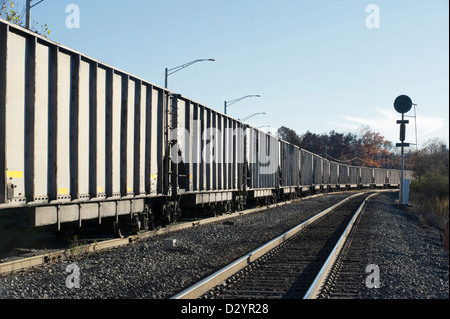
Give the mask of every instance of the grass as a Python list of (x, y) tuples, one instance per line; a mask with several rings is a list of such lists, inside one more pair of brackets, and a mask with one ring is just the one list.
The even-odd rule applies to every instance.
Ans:
[(432, 199), (418, 199), (413, 196), (410, 202), (413, 206), (409, 210), (414, 217), (416, 217), (423, 226), (429, 226), (437, 228), (441, 230), (445, 230), (445, 225), (448, 219), (449, 202), (449, 198), (443, 199), (436, 198)]
[(448, 174), (444, 174), (436, 170), (425, 173), (420, 179), (413, 180), (410, 187), (410, 202), (414, 207), (410, 210), (414, 216), (418, 218), (421, 224), (425, 226), (431, 226), (443, 230), (445, 229), (445, 225), (449, 217), (449, 183)]
[[(86, 246), (90, 244), (88, 239), (79, 239), (77, 235), (75, 235), (70, 239), (69, 240), (69, 247), (70, 255), (72, 256), (76, 256), (83, 253), (87, 251), (88, 247)], [(97, 244), (97, 240), (94, 240), (93, 243), (95, 245)]]

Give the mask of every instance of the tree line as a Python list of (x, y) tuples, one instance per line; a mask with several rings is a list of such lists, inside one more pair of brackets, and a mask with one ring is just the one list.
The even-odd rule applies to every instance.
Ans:
[[(328, 133), (320, 134), (313, 133), (309, 131), (301, 135), (289, 128), (282, 126), (277, 131), (277, 136), (286, 141), (301, 148), (322, 156), (330, 160), (345, 164), (357, 166), (393, 169), (401, 169), (401, 163), (400, 149), (396, 147), (394, 143), (386, 139), (378, 132), (372, 130), (366, 126), (360, 127), (356, 133), (340, 133), (333, 130)], [(437, 138), (428, 141), (419, 149), (413, 146), (405, 149), (405, 169), (414, 170), (419, 177), (430, 171), (436, 171), (448, 174), (449, 166), (448, 162), (449, 158), (449, 150), (447, 145), (442, 141)]]
[[(447, 146), (438, 139), (431, 139), (412, 156), (412, 162), (417, 178), (411, 182), (410, 188), (411, 192), (411, 198), (419, 208), (425, 211), (430, 211), (435, 213), (439, 216), (448, 218), (449, 210), (449, 150)], [(439, 228), (443, 228), (445, 224), (442, 222)]]
[[(340, 163), (357, 166), (397, 169), (401, 169), (401, 158), (399, 149), (391, 142), (385, 139), (380, 133), (373, 131), (368, 127), (362, 127), (355, 133), (339, 133), (333, 130), (324, 134), (316, 134), (308, 131), (300, 136), (293, 130), (283, 126), (277, 130), (277, 136), (282, 139), (301, 148), (322, 156), (330, 160)], [(438, 216), (444, 217), (444, 222), (448, 219), (449, 205), (449, 149), (447, 144), (438, 138), (429, 140), (419, 148), (413, 146), (405, 150), (405, 169), (414, 170), (416, 178), (411, 181), (410, 189), (411, 199), (418, 208), (426, 212), (433, 212), (425, 218), (432, 221)], [(438, 222), (431, 222), (439, 225), (442, 229), (446, 223)]]
[(376, 132), (365, 126), (360, 128), (357, 133), (340, 133), (333, 130), (328, 133), (320, 134), (313, 133), (309, 131), (301, 135), (298, 134), (293, 130), (283, 126), (277, 130), (277, 136), (286, 141), (301, 148), (322, 156), (330, 160), (349, 165), (382, 168), (396, 168), (400, 165), (398, 155), (395, 151), (393, 143), (385, 139), (380, 133)]

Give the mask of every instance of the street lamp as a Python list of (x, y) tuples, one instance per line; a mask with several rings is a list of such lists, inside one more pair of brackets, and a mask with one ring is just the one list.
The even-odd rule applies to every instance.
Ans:
[(238, 102), (244, 99), (251, 97), (262, 97), (259, 95), (249, 95), (233, 100), (227, 102), (226, 100), (224, 103), (224, 114), (227, 114), (227, 108), (228, 106)]
[(263, 112), (257, 112), (259, 113), (255, 113), (251, 115), (241, 119), (238, 119), (243, 122), (244, 122), (249, 119), (257, 115), (261, 115), (260, 114), (264, 115), (267, 113)]
[(32, 8), (37, 5), (44, 1), (45, 0), (42, 0), (38, 2), (33, 5), (31, 5), (31, 2), (34, 0), (26, 0), (26, 28), (29, 29), (30, 29), (31, 21), (30, 23), (31, 17), (31, 8)]
[(169, 87), (168, 86), (168, 76), (185, 68), (195, 63), (205, 61), (215, 61), (215, 59), (198, 59), (193, 61), (192, 61), (176, 67), (170, 69), (166, 68), (165, 69), (165, 88)]

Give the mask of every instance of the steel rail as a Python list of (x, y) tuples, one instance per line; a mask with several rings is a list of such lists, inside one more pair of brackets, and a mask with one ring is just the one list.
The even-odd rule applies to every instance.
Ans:
[(192, 286), (173, 296), (171, 299), (194, 299), (198, 298), (228, 278), (278, 246), (314, 222), (337, 208), (356, 196), (359, 196), (368, 192), (362, 192), (350, 196), (317, 214), (295, 227), (256, 249), (221, 269), (197, 283)]
[(368, 196), (359, 207), (355, 213), (338, 241), (327, 259), (316, 277), (308, 290), (302, 299), (317, 299), (318, 296), (323, 286), (341, 251), (357, 219), (364, 208), (366, 204), (370, 198), (379, 194), (380, 193), (375, 193)]
[(123, 238), (112, 239), (75, 247), (45, 254), (14, 260), (0, 264), (0, 275), (5, 275), (55, 262), (59, 262), (71, 256), (95, 252), (120, 247), (149, 238), (167, 234), (178, 231), (224, 220), (257, 212), (271, 208), (290, 204), (294, 202), (322, 196), (324, 195), (323, 193), (314, 195), (307, 196), (300, 199), (296, 199), (289, 201), (272, 204), (267, 206), (252, 208), (246, 210), (220, 216), (207, 218), (198, 220), (169, 225), (166, 227), (151, 231), (147, 231), (134, 235)]

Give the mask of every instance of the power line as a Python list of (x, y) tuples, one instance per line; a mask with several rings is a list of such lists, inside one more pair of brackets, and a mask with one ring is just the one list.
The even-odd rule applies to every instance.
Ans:
[(347, 160), (343, 160), (337, 159), (329, 155), (326, 155), (330, 158), (336, 161), (344, 163), (349, 162), (351, 162), (355, 160), (359, 160), (364, 162), (371, 163), (370, 161), (357, 157), (355, 157), (351, 159)]
[[(351, 162), (356, 160), (360, 160), (359, 161), (371, 164), (373, 164), (373, 162), (368, 160), (357, 157), (351, 158), (353, 159), (343, 160), (337, 159), (329, 155), (326, 155), (330, 158), (335, 161), (342, 163), (346, 163)], [(413, 165), (409, 165), (407, 166), (411, 166)], [(320, 154), (323, 155), (323, 154), (324, 153)]]

